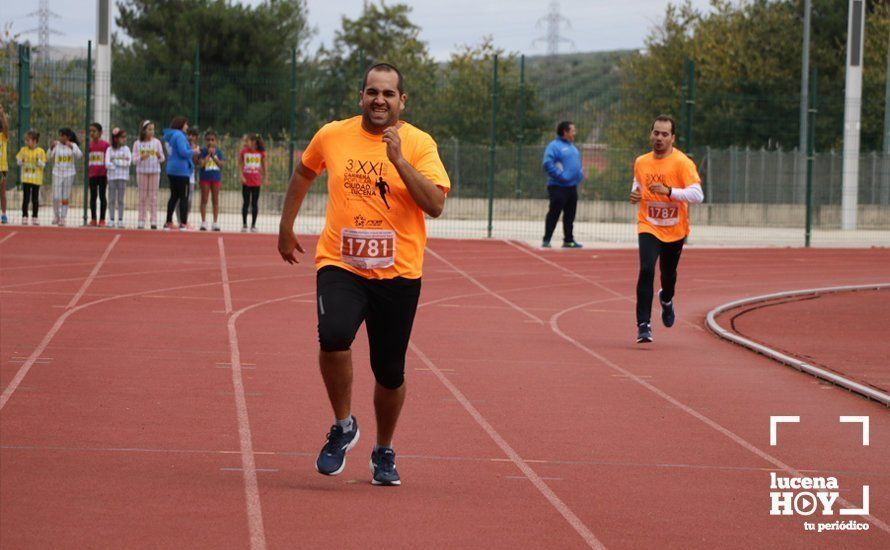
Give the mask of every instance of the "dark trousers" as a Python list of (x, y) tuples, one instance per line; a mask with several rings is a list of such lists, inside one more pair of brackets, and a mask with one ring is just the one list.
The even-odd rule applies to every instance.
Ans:
[(568, 243), (574, 241), (573, 232), (573, 225), (576, 212), (577, 200), (577, 186), (564, 187), (553, 185), (547, 187), (550, 200), (549, 207), (545, 222), (545, 228), (544, 241), (550, 241), (561, 213), (563, 216), (563, 222), (564, 242)]
[(167, 207), (166, 223), (172, 224), (173, 213), (178, 204), (178, 209), (179, 222), (183, 225), (187, 224), (188, 214), (188, 200), (189, 176), (176, 176), (168, 174), (168, 178), (171, 192)]
[(685, 239), (679, 241), (667, 243), (661, 241), (653, 235), (641, 232), (638, 236), (639, 246), (640, 270), (636, 290), (637, 298), (636, 311), (637, 323), (650, 323), (650, 318), (654, 291), (653, 287), (656, 261), (659, 261), (661, 286), (664, 300), (669, 302), (673, 299), (677, 277), (677, 269)]
[(40, 186), (28, 183), (22, 183), (23, 193), (23, 203), (22, 207), (23, 217), (28, 218), (28, 210), (29, 202), (33, 204), (33, 217), (37, 219), (39, 211), (39, 198)]
[(89, 177), (90, 201), (91, 220), (97, 220), (96, 211), (96, 200), (98, 195), (100, 206), (100, 220), (105, 220), (107, 204), (106, 190), (107, 186), (107, 176)]
[(258, 200), (260, 192), (260, 186), (250, 186), (242, 185), (243, 204), (242, 211), (243, 226), (247, 227), (247, 216), (249, 207), (252, 217), (252, 222), (251, 227), (255, 227), (258, 214)]

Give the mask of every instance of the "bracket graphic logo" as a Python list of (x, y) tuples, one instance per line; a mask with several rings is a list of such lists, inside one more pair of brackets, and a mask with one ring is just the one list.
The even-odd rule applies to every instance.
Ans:
[[(834, 516), (836, 511), (839, 516), (869, 516), (869, 485), (862, 485), (862, 504), (860, 508), (839, 508), (840, 495), (837, 477), (783, 476), (776, 472), (770, 472), (770, 516), (810, 516), (817, 514), (824, 516)], [(804, 529), (820, 532), (834, 530), (852, 531), (857, 530), (869, 531), (870, 523), (851, 520), (823, 523), (804, 522)], [(770, 416), (770, 446), (777, 446), (779, 424), (800, 423), (800, 416)], [(839, 416), (839, 423), (860, 423), (862, 431), (862, 446), (869, 446), (869, 416)]]

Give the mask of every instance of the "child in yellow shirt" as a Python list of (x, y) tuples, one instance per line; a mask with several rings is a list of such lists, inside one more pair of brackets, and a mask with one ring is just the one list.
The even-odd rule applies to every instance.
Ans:
[(15, 157), (21, 169), (21, 179), (23, 186), (23, 203), (22, 210), (23, 214), (22, 225), (28, 225), (28, 207), (30, 201), (33, 205), (33, 214), (32, 225), (39, 225), (38, 219), (39, 205), (39, 191), (43, 181), (43, 173), (46, 162), (46, 152), (37, 145), (41, 134), (36, 130), (30, 129), (25, 136), (25, 144)]

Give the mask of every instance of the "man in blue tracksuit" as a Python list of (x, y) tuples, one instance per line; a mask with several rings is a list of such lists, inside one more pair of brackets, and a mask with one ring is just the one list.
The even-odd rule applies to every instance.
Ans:
[(542, 166), (548, 176), (547, 186), (550, 203), (545, 223), (545, 232), (542, 247), (549, 248), (552, 235), (561, 213), (563, 214), (564, 248), (579, 248), (583, 246), (574, 240), (573, 227), (577, 202), (577, 187), (584, 177), (579, 151), (573, 144), (576, 132), (574, 124), (570, 121), (562, 121), (557, 126), (557, 138), (548, 144), (543, 159)]
[(164, 138), (168, 147), (168, 152), (166, 170), (170, 186), (171, 195), (168, 203), (165, 230), (170, 230), (174, 228), (172, 221), (174, 211), (178, 205), (179, 211), (180, 230), (187, 230), (189, 178), (194, 171), (194, 158), (196, 154), (190, 145), (185, 133), (188, 129), (188, 120), (183, 116), (175, 116), (171, 122), (170, 127), (164, 130)]

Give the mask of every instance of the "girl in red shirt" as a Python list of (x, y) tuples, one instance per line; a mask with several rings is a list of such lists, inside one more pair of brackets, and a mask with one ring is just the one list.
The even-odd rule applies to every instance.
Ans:
[(247, 218), (248, 208), (250, 207), (252, 222), (250, 228), (250, 232), (257, 232), (256, 223), (258, 212), (258, 203), (260, 188), (264, 184), (268, 187), (268, 175), (265, 156), (265, 145), (263, 139), (257, 134), (248, 134), (244, 140), (244, 146), (238, 156), (238, 164), (242, 186), (243, 203), (242, 212), (242, 232), (248, 232)]

